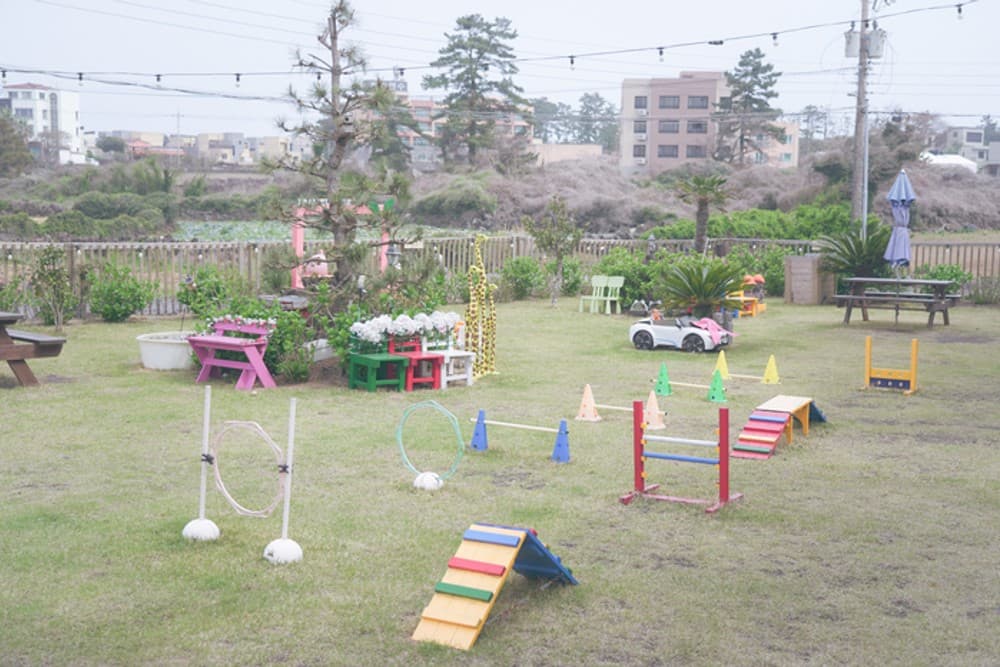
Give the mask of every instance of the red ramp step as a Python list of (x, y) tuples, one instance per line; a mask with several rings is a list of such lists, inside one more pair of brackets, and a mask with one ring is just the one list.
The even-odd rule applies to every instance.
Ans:
[(777, 444), (782, 435), (786, 433), (789, 427), (790, 414), (763, 410), (756, 410), (751, 413), (747, 423), (737, 437), (737, 441), (732, 448), (731, 457), (738, 458), (767, 459), (774, 454)]

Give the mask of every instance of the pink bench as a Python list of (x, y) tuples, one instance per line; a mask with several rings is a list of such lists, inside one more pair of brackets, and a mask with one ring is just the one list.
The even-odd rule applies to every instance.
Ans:
[[(237, 390), (251, 390), (258, 380), (264, 388), (274, 388), (276, 384), (265, 364), (263, 359), (268, 343), (268, 337), (273, 330), (273, 325), (260, 321), (219, 320), (213, 324), (213, 333), (189, 336), (187, 340), (201, 363), (202, 367), (195, 382), (204, 382), (220, 368), (238, 369), (242, 371), (236, 385)], [(216, 357), (218, 351), (240, 352), (246, 359), (230, 359)]]

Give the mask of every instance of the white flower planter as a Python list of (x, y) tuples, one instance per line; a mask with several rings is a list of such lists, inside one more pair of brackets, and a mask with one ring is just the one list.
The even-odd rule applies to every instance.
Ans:
[(136, 339), (139, 344), (141, 361), (144, 368), (155, 370), (189, 370), (194, 368), (194, 363), (192, 357), (192, 349), (185, 338), (194, 332), (163, 332), (139, 335)]

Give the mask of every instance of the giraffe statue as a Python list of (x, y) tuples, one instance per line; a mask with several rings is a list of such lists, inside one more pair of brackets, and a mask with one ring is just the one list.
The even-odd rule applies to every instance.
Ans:
[(482, 245), (486, 238), (484, 235), (477, 235), (474, 247), (474, 262), (468, 272), (468, 281), (470, 301), (466, 310), (465, 321), (466, 349), (476, 353), (473, 371), (475, 377), (496, 373), (495, 349), (496, 345), (496, 308), (494, 294), (498, 286), (488, 282), (482, 255)]

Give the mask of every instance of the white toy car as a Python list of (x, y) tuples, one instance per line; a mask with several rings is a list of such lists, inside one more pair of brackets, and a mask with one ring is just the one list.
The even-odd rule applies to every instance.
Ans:
[(650, 350), (662, 346), (680, 349), (690, 352), (701, 352), (718, 349), (729, 344), (732, 340), (732, 333), (724, 329), (709, 318), (695, 319), (688, 316), (684, 316), (673, 320), (644, 318), (634, 323), (629, 330), (629, 339), (638, 350)]

